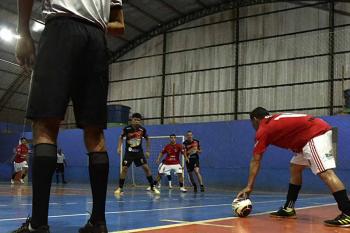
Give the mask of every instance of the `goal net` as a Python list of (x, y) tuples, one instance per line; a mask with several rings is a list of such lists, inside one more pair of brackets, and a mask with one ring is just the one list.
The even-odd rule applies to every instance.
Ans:
[[(154, 180), (158, 173), (158, 165), (156, 161), (159, 154), (163, 149), (170, 141), (168, 136), (150, 136), (150, 157), (147, 161), (152, 173)], [(135, 167), (134, 162), (129, 168), (127, 177), (125, 183), (126, 185), (139, 186), (149, 186), (144, 170), (140, 167)], [(177, 186), (178, 182), (177, 175), (172, 175), (172, 181), (173, 186)], [(176, 137), (177, 143), (182, 144), (185, 137), (182, 135)], [(184, 172), (185, 164), (184, 156), (182, 155), (180, 158), (180, 162)], [(120, 158), (123, 158), (125, 154), (124, 147), (125, 149), (125, 138), (123, 142), (122, 155)], [(162, 178), (162, 184), (167, 184), (167, 180), (164, 175)], [(144, 139), (143, 144), (144, 153), (146, 153), (146, 143)], [(122, 159), (120, 159), (120, 173), (122, 168)], [(183, 177), (184, 173), (183, 171)]]

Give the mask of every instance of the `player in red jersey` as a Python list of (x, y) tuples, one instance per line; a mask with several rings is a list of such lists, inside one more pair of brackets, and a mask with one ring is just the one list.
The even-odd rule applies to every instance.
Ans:
[[(183, 173), (183, 169), (181, 165), (180, 164), (180, 154), (184, 154), (183, 146), (181, 144), (177, 144), (176, 139), (176, 134), (172, 134), (168, 137), (170, 137), (170, 143), (165, 146), (161, 152), (160, 152), (156, 162), (159, 164), (161, 159), (164, 155), (166, 155), (165, 159), (163, 161), (161, 167), (160, 165), (159, 174), (162, 175), (167, 175), (169, 181), (169, 175), (171, 179), (171, 173), (172, 171), (178, 175), (180, 190), (180, 191), (184, 192), (188, 192), (187, 191), (184, 186), (184, 180), (182, 175)], [(160, 182), (160, 176), (158, 176), (156, 182)], [(171, 182), (169, 187), (170, 188), (171, 186)]]
[(255, 180), (259, 170), (263, 154), (269, 144), (292, 150), (295, 154), (290, 163), (290, 174), (291, 174), (289, 187), (285, 205), (275, 212), (271, 213), (271, 217), (275, 217), (296, 218), (296, 213), (293, 206), (296, 201), (302, 184), (302, 172), (306, 167), (310, 167), (313, 173), (319, 176), (324, 183), (329, 187), (338, 205), (339, 210), (342, 212), (339, 216), (332, 220), (325, 220), (326, 226), (350, 227), (350, 202), (344, 185), (335, 173), (333, 169), (336, 167), (335, 160), (332, 150), (332, 135), (331, 126), (323, 120), (310, 115), (285, 113), (273, 115), (270, 115), (266, 109), (259, 107), (250, 112), (250, 118), (254, 128), (256, 129), (256, 140), (253, 157), (250, 163), (250, 171), (247, 185), (236, 197), (247, 196), (252, 192)]
[(15, 181), (15, 177), (20, 173), (21, 173), (20, 176), (21, 177), (19, 181), (23, 184), (24, 182), (23, 178), (24, 179), (28, 172), (28, 163), (27, 163), (29, 151), (27, 139), (24, 137), (23, 136), (20, 140), (20, 144), (16, 147), (15, 152), (15, 156), (13, 164), (14, 164), (14, 173), (12, 174), (11, 183), (12, 184), (14, 184)]

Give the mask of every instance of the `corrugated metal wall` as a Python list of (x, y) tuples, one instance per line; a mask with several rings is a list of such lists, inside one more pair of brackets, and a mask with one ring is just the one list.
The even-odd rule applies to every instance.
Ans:
[[(247, 113), (257, 106), (264, 106), (272, 111), (292, 111), (305, 112), (317, 115), (330, 115), (331, 87), (329, 67), (330, 57), (329, 3), (313, 3), (308, 1), (308, 7), (285, 2), (253, 6), (241, 8), (239, 12), (239, 40), (236, 44), (236, 17), (235, 10), (226, 11), (188, 23), (152, 39), (131, 51), (111, 66), (109, 104), (122, 104), (130, 106), (133, 112), (141, 112), (146, 118), (146, 124), (160, 124), (162, 116), (165, 123), (178, 123), (240, 119), (247, 119)], [(350, 18), (342, 13), (350, 11), (350, 3), (337, 3), (335, 11), (334, 54), (334, 113), (340, 110), (343, 103), (342, 87), (350, 88), (350, 67), (348, 62), (350, 58)], [(235, 83), (236, 63), (235, 54), (237, 43), (239, 52), (238, 61), (238, 87)], [(164, 83), (164, 108), (162, 113), (162, 89)], [(238, 112), (234, 112), (236, 100), (238, 105)], [(341, 82), (344, 69), (345, 82)], [(234, 99), (237, 92), (238, 100)]]

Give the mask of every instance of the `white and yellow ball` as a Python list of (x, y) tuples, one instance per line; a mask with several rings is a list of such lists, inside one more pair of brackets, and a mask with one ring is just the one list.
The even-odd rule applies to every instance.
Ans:
[(246, 198), (247, 199), (235, 198), (232, 203), (232, 207), (233, 213), (239, 217), (246, 217), (251, 213), (252, 209), (252, 203), (250, 199)]

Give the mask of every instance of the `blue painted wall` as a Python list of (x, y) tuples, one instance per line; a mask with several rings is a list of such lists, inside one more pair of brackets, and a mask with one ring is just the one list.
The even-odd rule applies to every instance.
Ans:
[[(201, 168), (204, 179), (207, 186), (225, 187), (230, 187), (237, 189), (243, 187), (246, 183), (248, 172), (248, 168), (254, 142), (254, 132), (249, 121), (234, 121), (230, 122), (219, 122), (188, 124), (162, 125), (146, 126), (150, 136), (163, 135), (168, 135), (172, 132), (182, 136), (188, 130), (192, 130), (196, 138), (200, 140), (203, 152), (201, 156)], [(289, 178), (289, 162), (292, 156), (289, 151), (273, 147), (270, 147), (265, 154), (261, 171), (257, 179), (256, 188), (260, 190), (264, 190), (285, 191), (287, 187)], [(59, 145), (63, 150), (66, 155), (69, 166), (66, 170), (67, 179), (73, 182), (88, 182), (87, 161), (86, 151), (83, 143), (82, 130), (62, 130), (59, 136)], [(339, 130), (338, 155), (338, 165), (337, 172), (343, 180), (348, 188), (350, 188), (350, 116), (335, 116), (323, 118)], [(106, 137), (108, 150), (110, 157), (110, 182), (117, 184), (119, 176), (119, 157), (116, 153), (117, 140), (122, 128), (120, 126), (106, 130)], [(309, 192), (328, 192), (323, 183), (307, 169), (304, 175), (304, 183), (303, 190)], [(146, 183), (145, 178), (141, 169), (136, 169), (136, 183)], [(156, 166), (153, 162), (159, 151), (154, 151), (150, 160), (151, 167), (155, 170)], [(158, 144), (154, 140), (153, 145)], [(26, 134), (30, 137), (30, 133)]]

